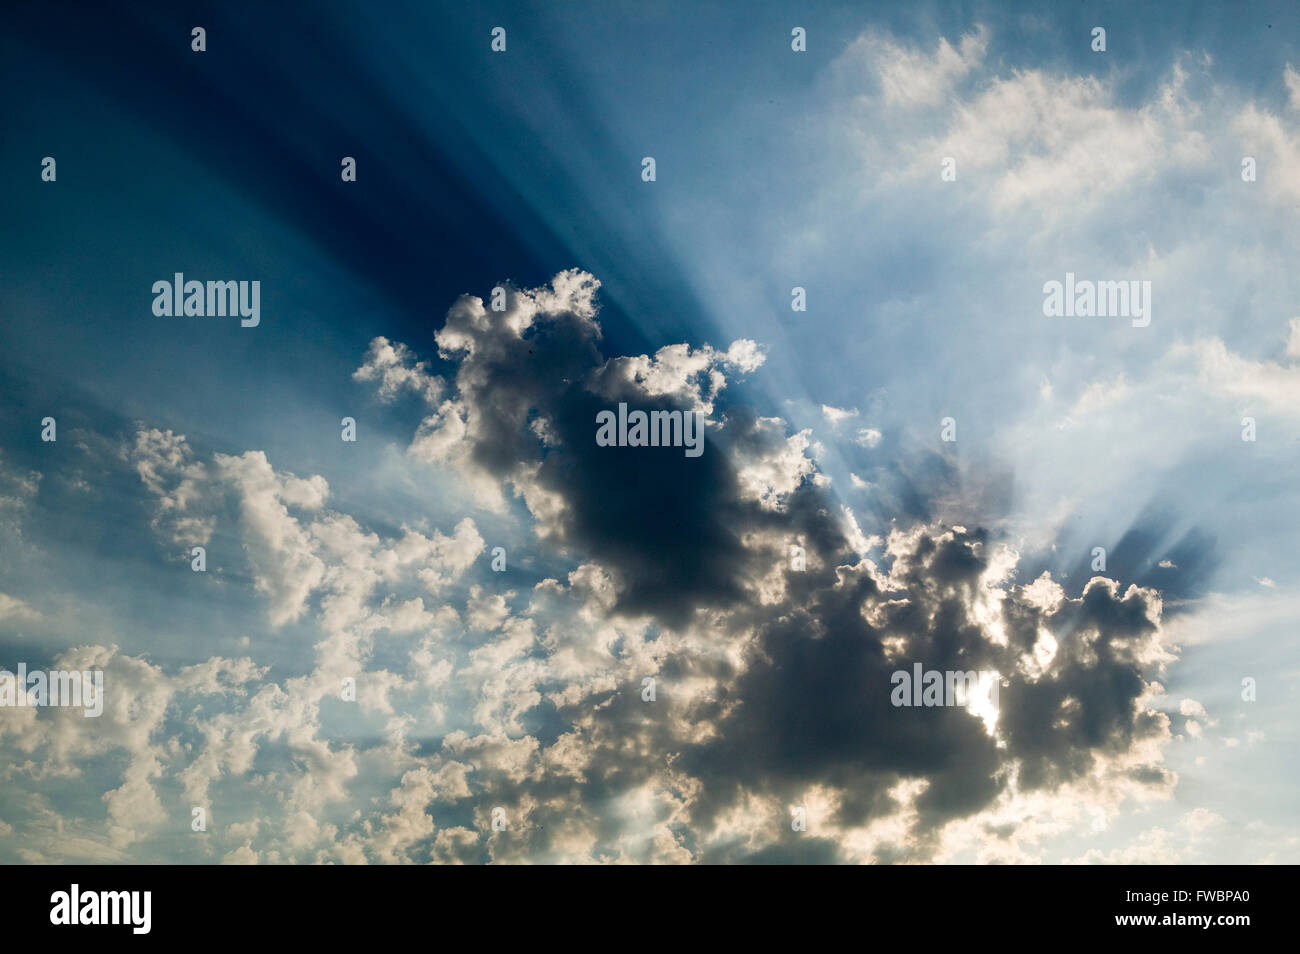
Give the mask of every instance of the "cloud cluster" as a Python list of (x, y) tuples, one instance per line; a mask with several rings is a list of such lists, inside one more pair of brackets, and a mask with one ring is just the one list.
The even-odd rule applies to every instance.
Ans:
[[(125, 753), (125, 768), (103, 789), (103, 819), (80, 818), (84, 842), (37, 838), (24, 857), (136, 857), (201, 804), (214, 821), (202, 851), (209, 860), (466, 861), (915, 860), (944, 857), (961, 826), (998, 818), (1008, 847), (1019, 843), (1014, 816), (1048, 792), (1081, 791), (1104, 813), (1131, 798), (1167, 798), (1174, 777), (1161, 763), (1170, 718), (1150, 704), (1170, 653), (1161, 641), (1159, 595), (1099, 576), (1071, 595), (1048, 576), (1016, 583), (1017, 554), (984, 530), (901, 520), (885, 539), (863, 537), (851, 510), (834, 505), (802, 435), (725, 397), (731, 377), (757, 370), (762, 353), (749, 342), (603, 358), (591, 275), (566, 271), (547, 289), (512, 290), (501, 313), (468, 296), (454, 305), (436, 342), (456, 373), (441, 382), (402, 344), (374, 341), (356, 376), (386, 398), (411, 386), (431, 408), (409, 445), (413, 457), (523, 498), (532, 532), (574, 568), (529, 584), (491, 572), (472, 516), (450, 531), (377, 533), (333, 506), (326, 480), (278, 471), (261, 451), (201, 456), (180, 435), (143, 428), (123, 451), (152, 503), (162, 544), (195, 529), (234, 534), (271, 630), (309, 641), (310, 665), (214, 657), (171, 671), (107, 646), (70, 650), (62, 664), (105, 668), (110, 704), (102, 722), (24, 709), (0, 712), (0, 737), (11, 782), (57, 774), (84, 778), (103, 752)], [(706, 414), (708, 447), (697, 460), (668, 448), (602, 448), (593, 441), (595, 410), (617, 401)], [(919, 663), (927, 669), (997, 672), (999, 708), (897, 708), (890, 703), (891, 673)], [(32, 788), (21, 824), (39, 834), (47, 806)], [(809, 830), (792, 831), (791, 808), (805, 812)], [(355, 679), (355, 703), (340, 688)]]
[[(1182, 277), (1224, 266), (1210, 222), (1263, 243), (1295, 200), (1297, 141), (1285, 118), (1218, 88), (1206, 57), (1179, 58), (1148, 97), (1126, 98), (1114, 77), (1003, 69), (988, 60), (994, 37), (980, 29), (921, 48), (869, 31), (830, 68), (833, 104), (815, 120), (850, 141), (850, 177), (827, 177), (825, 203), (878, 210), (900, 249), (951, 232), (975, 252), (921, 255), (914, 271), (887, 274), (870, 328), (882, 357), (921, 382), (809, 400), (815, 428), (745, 405), (738, 383), (772, 370), (758, 341), (672, 343), (649, 354), (608, 355), (601, 337), (598, 278), (573, 268), (541, 287), (457, 299), (433, 334), (436, 357), (417, 343), (374, 338), (351, 377), (386, 406), (410, 397), (423, 409), (404, 451), (414, 471), (462, 485), (478, 508), (432, 529), (420, 513), (400, 527), (377, 526), (328, 482), (258, 450), (219, 454), (146, 424), (121, 445), (166, 561), (183, 545), (210, 544), (212, 576), (266, 620), (243, 654), (158, 663), (122, 652), (108, 631), (56, 658), (61, 665), (104, 667), (111, 700), (101, 723), (63, 712), (0, 710), (0, 755), (11, 792), (0, 832), (22, 831), (25, 860), (143, 858), (180, 851), (202, 861), (480, 862), (485, 861), (1030, 861), (1048, 857), (1050, 839), (1104, 829), (1123, 813), (1174, 793), (1166, 750), (1217, 725), (1203, 704), (1161, 687), (1175, 654), (1252, 615), (1284, 620), (1296, 599), (1269, 576), (1260, 597), (1207, 599), (1200, 615), (1166, 618), (1211, 561), (1195, 529), (1166, 520), (1123, 522), (1109, 571), (1045, 571), (1039, 551), (1088, 552), (1067, 526), (1100, 495), (1141, 514), (1152, 480), (1233, 448), (1246, 468), (1277, 459), (1297, 434), (1299, 322), (1249, 289), (1283, 287), (1275, 255), (1227, 261), (1242, 282), (1211, 308)], [(1041, 322), (1036, 291), (1063, 264), (1082, 273), (1140, 267), (1157, 280), (1159, 311), (1146, 337), (1119, 338)], [(900, 415), (937, 422), (915, 395), (947, 389), (965, 436), (982, 432), (1015, 473), (1020, 536), (1007, 533), (1010, 492), (994, 464), (900, 444)], [(703, 415), (707, 447), (698, 459), (671, 448), (597, 446), (596, 414), (619, 405)], [(890, 676), (919, 664), (926, 670), (997, 673), (997, 707), (895, 707)], [(1224, 819), (1197, 809), (1117, 850), (1074, 850), (1077, 861), (1191, 860)], [(772, 255), (786, 260), (818, 243), (821, 267), (856, 275), (837, 254), (866, 258), (862, 246), (810, 225)], [(37, 502), (40, 476), (0, 470), (0, 528), (17, 524)], [(493, 572), (483, 526), (515, 528), (509, 573)], [(56, 776), (94, 796), (57, 812), (39, 784)], [(941, 388), (898, 357), (910, 347), (953, 371)], [(41, 619), (40, 601), (0, 594), (0, 619)], [(1243, 453), (1237, 430), (1248, 413), (1275, 439)], [(1267, 171), (1252, 190), (1236, 176), (1244, 149)], [(190, 806), (209, 806), (210, 832), (189, 833)], [(1194, 222), (1149, 215), (1153, 194)], [(830, 486), (836, 455), (851, 465), (847, 487)], [(1266, 320), (1236, 336), (1236, 307)], [(939, 180), (939, 158), (957, 158), (957, 182)], [(1289, 66), (1283, 76), (1294, 112), (1300, 83)], [(1198, 483), (1232, 483), (1227, 464)], [(808, 830), (791, 830), (791, 809), (801, 808)], [(1126, 553), (1151, 557), (1140, 573)], [(518, 566), (517, 548), (542, 557)]]

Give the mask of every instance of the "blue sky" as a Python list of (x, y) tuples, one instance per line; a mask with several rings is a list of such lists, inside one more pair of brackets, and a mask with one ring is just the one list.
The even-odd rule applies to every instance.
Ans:
[[(20, 5), (0, 39), (6, 107), (0, 332), (0, 666), (105, 668), (106, 715), (0, 708), (0, 859), (12, 861), (1295, 861), (1296, 556), (1300, 389), (1300, 56), (1295, 5), (920, 4), (718, 5), (432, 5), (90, 11)], [(967, 715), (882, 712), (877, 665), (986, 659), (1007, 677), (1002, 740)], [(705, 413), (711, 439), (700, 462), (596, 448), (582, 415), (621, 399)], [(260, 280), (262, 322), (154, 316), (150, 287), (180, 270), (190, 279)], [(1152, 282), (1151, 323), (1043, 316), (1043, 285), (1066, 276)], [(1057, 644), (1056, 671), (1031, 666), (1036, 628)], [(495, 285), (511, 289), (504, 319), (482, 310)], [(786, 571), (792, 541), (808, 549), (807, 577)], [(1050, 688), (1078, 718), (1036, 710)], [(795, 839), (786, 819), (796, 804), (813, 820)], [(207, 547), (208, 572), (190, 572), (195, 541)], [(340, 157), (357, 158), (357, 181), (340, 180)], [(343, 416), (357, 420), (357, 442), (338, 439)], [(357, 679), (357, 702), (338, 698), (342, 678)], [(208, 831), (190, 831), (193, 806), (210, 815)], [(44, 416), (57, 419), (58, 441), (39, 439)]]

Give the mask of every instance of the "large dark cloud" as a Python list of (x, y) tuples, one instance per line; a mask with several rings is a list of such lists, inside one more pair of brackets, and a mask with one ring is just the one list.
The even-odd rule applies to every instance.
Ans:
[[(620, 610), (630, 613), (650, 612), (675, 623), (683, 623), (698, 606), (732, 604), (743, 596), (741, 579), (752, 556), (742, 547), (737, 533), (755, 520), (756, 504), (740, 501), (735, 471), (711, 434), (700, 457), (687, 457), (681, 447), (597, 447), (595, 416), (625, 401), (633, 410), (690, 412), (689, 393), (657, 393), (606, 364), (598, 349), (598, 328), (586, 317), (562, 310), (544, 313), (518, 335), (510, 328), (522, 303), (513, 289), (509, 311), (498, 313), (462, 301), (454, 321), (456, 333), (449, 354), (463, 354), (455, 379), (470, 422), (472, 462), (498, 480), (533, 481), (547, 493), (559, 495), (566, 504), (557, 525), (545, 528), (557, 543), (598, 562), (616, 575), (620, 586)], [(744, 440), (753, 416), (742, 411), (728, 424), (726, 439)], [(545, 440), (536, 432), (544, 425)]]
[[(898, 812), (897, 784), (921, 782), (908, 841), (877, 848), (877, 861), (924, 856), (942, 825), (986, 810), (1014, 779), (1019, 791), (1052, 790), (1166, 732), (1167, 720), (1142, 703), (1159, 663), (1157, 594), (1098, 577), (1068, 596), (1046, 577), (1030, 585), (1013, 583), (1014, 561), (989, 530), (940, 524), (927, 500), (904, 508), (875, 563), (854, 550), (830, 489), (805, 475), (776, 496), (757, 496), (740, 475), (757, 461), (781, 472), (785, 443), (752, 408), (726, 403), (716, 377), (726, 366), (720, 351), (687, 386), (668, 388), (645, 365), (604, 359), (588, 293), (571, 308), (536, 293), (513, 293), (511, 310), (497, 315), (463, 298), (439, 339), (446, 357), (460, 360), (454, 384), (471, 463), (479, 473), (551, 501), (539, 518), (539, 532), (578, 560), (594, 562), (611, 575), (617, 590), (616, 617), (648, 617), (679, 636), (655, 673), (668, 706), (646, 706), (633, 683), (540, 708), (532, 715), (550, 740), (568, 733), (590, 756), (581, 773), (538, 772), (523, 780), (487, 770), (479, 779), (500, 797), (532, 803), (528, 852), (541, 852), (576, 804), (610, 838), (619, 824), (605, 812), (628, 790), (682, 776), (684, 817), (675, 842), (705, 860), (831, 860), (839, 856), (834, 842), (774, 843), (751, 851), (738, 843), (699, 848), (693, 841), (749, 796), (795, 805), (815, 786), (837, 792), (836, 825), (853, 828)], [(686, 410), (701, 400), (714, 404), (704, 456), (688, 459), (679, 448), (605, 448), (594, 444), (595, 414), (623, 400), (635, 408)], [(997, 734), (963, 707), (894, 707), (891, 674), (917, 664), (936, 671), (996, 671), (1000, 676)], [(1165, 770), (1150, 764), (1130, 772), (1137, 783), (1166, 784)], [(792, 566), (787, 547), (796, 540), (806, 551), (806, 569)], [(547, 301), (535, 315), (520, 302)], [(925, 486), (904, 477), (899, 486)]]

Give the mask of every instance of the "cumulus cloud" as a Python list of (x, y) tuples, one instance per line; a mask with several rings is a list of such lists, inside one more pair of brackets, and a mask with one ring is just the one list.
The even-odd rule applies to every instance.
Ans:
[(392, 343), (382, 336), (372, 341), (363, 363), (353, 374), (353, 379), (362, 382), (378, 382), (377, 392), (381, 400), (391, 402), (404, 392), (412, 392), (429, 404), (435, 403), (443, 392), (444, 383), (441, 379), (428, 373), (428, 362), (416, 360), (405, 345)]
[(202, 506), (202, 492), (207, 479), (207, 472), (203, 464), (194, 460), (184, 436), (172, 432), (151, 428), (138, 430), (133, 446), (124, 451), (145, 486), (157, 499), (153, 528), (174, 543), (204, 545), (209, 541), (213, 527), (213, 518), (197, 508)]
[[(480, 723), (500, 717), (495, 730), (454, 742), (458, 758), (477, 751), (474, 781), (517, 810), (526, 844), (492, 857), (591, 858), (600, 815), (635, 797), (644, 806), (619, 845), (635, 859), (674, 855), (721, 859), (797, 851), (858, 860), (926, 857), (938, 849), (943, 826), (1064, 785), (1105, 782), (1133, 797), (1166, 797), (1174, 776), (1160, 765), (1160, 746), (1169, 736), (1169, 718), (1151, 707), (1155, 676), (1171, 658), (1159, 642), (1160, 601), (1156, 593), (1099, 577), (1070, 599), (1046, 576), (1025, 589), (1005, 583), (1016, 560), (984, 533), (920, 524), (891, 535), (882, 566), (859, 557), (870, 544), (852, 519), (832, 519), (805, 434), (789, 434), (780, 418), (760, 418), (742, 405), (717, 406), (726, 379), (709, 349), (666, 348), (657, 359), (600, 359), (595, 310), (584, 296), (572, 315), (535, 313), (528, 302), (556, 296), (535, 290), (518, 296), (528, 314), (459, 322), (456, 343), (466, 362), (455, 374), (465, 421), (482, 422), (462, 435), (454, 453), (528, 495), (546, 491), (549, 509), (533, 511), (542, 534), (599, 567), (606, 590), (581, 599), (584, 628), (610, 633), (578, 657), (572, 621), (531, 654), (535, 636), (522, 622), (473, 656), (494, 680), (478, 711)], [(709, 449), (693, 471), (660, 448), (616, 463), (591, 441), (596, 398), (647, 402), (666, 397), (711, 413)], [(962, 709), (912, 711), (889, 704), (890, 675), (902, 660), (942, 669), (990, 669), (1003, 681), (1000, 710), (981, 719)], [(582, 342), (583, 365), (560, 364), (549, 374), (486, 359), (512, 349), (533, 328), (532, 354), (546, 354), (548, 334)], [(788, 805), (814, 796), (822, 801), (822, 835), (797, 849), (781, 836)], [(549, 683), (546, 695), (568, 729), (549, 747), (530, 737), (511, 743)], [(508, 616), (506, 596), (474, 587), (468, 618), (475, 629), (496, 630)], [(671, 572), (664, 563), (683, 560), (687, 532), (710, 585)], [(679, 535), (663, 519), (700, 513), (696, 499), (727, 515), (725, 530), (704, 517)], [(559, 608), (565, 585), (547, 580), (525, 614)], [(785, 545), (796, 538), (806, 546), (809, 569), (789, 570)], [(695, 832), (693, 855), (666, 826), (675, 819)], [(661, 694), (650, 704), (638, 694), (642, 675), (655, 677)], [(868, 837), (885, 817), (896, 820), (887, 840)], [(689, 499), (664, 489), (665, 475), (690, 489)], [(619, 800), (602, 794), (611, 778), (621, 779)], [(609, 544), (616, 533), (637, 545), (627, 551)], [(464, 298), (452, 315), (481, 314)], [(595, 280), (569, 278), (565, 287), (587, 289)], [(551, 684), (563, 660), (565, 684)]]
[[(202, 849), (225, 864), (283, 861), (910, 860), (944, 858), (961, 827), (996, 818), (1022, 852), (1041, 834), (1008, 822), (1055, 791), (1086, 791), (1104, 813), (1128, 799), (1167, 798), (1174, 776), (1161, 763), (1171, 719), (1153, 705), (1159, 673), (1174, 657), (1162, 641), (1160, 596), (1102, 575), (1068, 589), (1044, 573), (1027, 586), (1015, 582), (1018, 554), (991, 532), (924, 519), (900, 519), (886, 538), (865, 536), (852, 510), (834, 504), (809, 437), (728, 397), (731, 379), (760, 369), (762, 352), (750, 345), (665, 347), (652, 356), (604, 357), (592, 276), (566, 271), (546, 288), (511, 291), (503, 313), (462, 297), (435, 340), (455, 372), (433, 393), (413, 351), (395, 342), (373, 342), (361, 376), (383, 396), (416, 383), (432, 409), (453, 405), (463, 427), (441, 436), (444, 454), (415, 451), (440, 425), (426, 420), (411, 438), (416, 458), (515, 491), (541, 544), (573, 565), (563, 577), (505, 578), (478, 563), (486, 545), (470, 515), (449, 530), (372, 530), (341, 508), (324, 477), (280, 471), (262, 451), (202, 454), (177, 434), (142, 427), (127, 454), (164, 536), (200, 513), (210, 532), (236, 535), (272, 631), (308, 633), (307, 661), (284, 675), (251, 658), (209, 657), (177, 668), (88, 645), (63, 662), (107, 670), (110, 704), (95, 735), (67, 712), (0, 711), (0, 748), (10, 755), (9, 781), (53, 774), (78, 777), (98, 753), (121, 750), (128, 758), (102, 794), (107, 817), (81, 854), (147, 852), (172, 811), (162, 792), (180, 787), (185, 805), (208, 805), (219, 833)], [(595, 411), (615, 401), (705, 415), (706, 452), (689, 459), (677, 448), (601, 448), (594, 443)], [(997, 708), (900, 708), (890, 702), (893, 672), (912, 667), (997, 673)], [(504, 809), (512, 837), (490, 839), (493, 808)], [(254, 794), (233, 818), (225, 816), (232, 788)], [(790, 832), (792, 806), (812, 820), (808, 833)], [(344, 698), (344, 679), (354, 680), (356, 702)]]

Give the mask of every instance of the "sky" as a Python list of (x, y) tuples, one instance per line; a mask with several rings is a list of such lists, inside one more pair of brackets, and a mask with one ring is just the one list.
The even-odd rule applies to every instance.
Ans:
[[(0, 668), (103, 673), (103, 714), (0, 699), (0, 861), (11, 863), (1297, 863), (1296, 805), (1300, 494), (1300, 8), (1291, 3), (845, 3), (143, 4), (101, 10), (55, 2), (11, 4), (0, 32), (0, 211)], [(699, 457), (678, 447), (601, 446), (596, 416), (619, 407), (700, 415), (705, 437)], [(260, 318), (157, 314), (155, 284), (185, 280), (259, 282)], [(996, 698), (966, 705), (896, 706), (893, 674), (922, 671), (995, 673)], [(1145, 315), (1048, 315), (1050, 282), (1137, 282)]]

